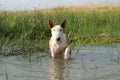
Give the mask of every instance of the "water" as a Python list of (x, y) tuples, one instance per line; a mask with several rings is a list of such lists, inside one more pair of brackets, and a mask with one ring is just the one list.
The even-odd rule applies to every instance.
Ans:
[(60, 58), (53, 59), (49, 56), (45, 57), (40, 57), (40, 55), (33, 55), (21, 56), (23, 55), (16, 56), (0, 57), (0, 80), (120, 80), (120, 58), (120, 52), (119, 54), (120, 47), (104, 47), (98, 46), (100, 47), (77, 47), (73, 49), (72, 50), (72, 58), (70, 61), (66, 61)]
[(120, 3), (120, 0), (53, 0), (55, 1), (51, 0), (0, 0), (0, 10), (27, 10), (36, 9), (34, 8), (38, 9), (53, 8), (51, 7), (64, 6), (77, 5), (90, 4), (99, 4), (114, 3)]

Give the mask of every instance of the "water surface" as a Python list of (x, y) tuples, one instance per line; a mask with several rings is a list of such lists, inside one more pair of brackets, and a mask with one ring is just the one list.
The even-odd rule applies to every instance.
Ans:
[(73, 49), (72, 50), (72, 58), (70, 61), (66, 61), (61, 58), (54, 59), (50, 58), (50, 55), (46, 56), (48, 57), (42, 57), (41, 59), (40, 55), (36, 55), (18, 56), (11, 56), (5, 57), (1, 56), (0, 59), (0, 80), (39, 80), (120, 80), (120, 51), (120, 47), (104, 47), (99, 46), (97, 47), (77, 47)]

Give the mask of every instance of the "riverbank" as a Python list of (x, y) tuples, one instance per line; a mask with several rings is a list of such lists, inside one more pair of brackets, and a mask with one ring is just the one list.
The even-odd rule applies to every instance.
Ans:
[(111, 5), (110, 6), (104, 6), (96, 8), (97, 7), (92, 7), (92, 9), (82, 8), (80, 6), (79, 10), (77, 6), (77, 8), (73, 7), (67, 8), (69, 7), (61, 7), (50, 9), (37, 10), (27, 11), (0, 11), (0, 54), (8, 55), (11, 54), (11, 55), (16, 54), (25, 54), (31, 52), (41, 51), (44, 52), (48, 50), (48, 39), (49, 39), (51, 35), (48, 25), (48, 21), (49, 19), (56, 23), (57, 24), (61, 23), (64, 20), (62, 19), (66, 19), (67, 21), (65, 32), (69, 37), (72, 41), (72, 44), (82, 46), (87, 44), (94, 45), (105, 45), (109, 44), (118, 43), (120, 42), (120, 13), (120, 7), (115, 7)]

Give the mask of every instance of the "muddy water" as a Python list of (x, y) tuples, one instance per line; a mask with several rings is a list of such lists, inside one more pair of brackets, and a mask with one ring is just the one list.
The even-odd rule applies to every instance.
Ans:
[(0, 60), (0, 80), (120, 80), (120, 47), (105, 47), (101, 46), (97, 47), (89, 47), (85, 46), (87, 47), (75, 47), (72, 51), (72, 59), (69, 61), (64, 61), (64, 60), (60, 58), (54, 59), (50, 58), (50, 56), (44, 57), (41, 58), (40, 55), (16, 56), (2, 57), (1, 55)]

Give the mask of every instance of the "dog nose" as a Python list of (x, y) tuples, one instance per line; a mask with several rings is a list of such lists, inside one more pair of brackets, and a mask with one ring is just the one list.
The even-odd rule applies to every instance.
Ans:
[(60, 39), (60, 38), (61, 37), (57, 38), (57, 41), (61, 40)]

